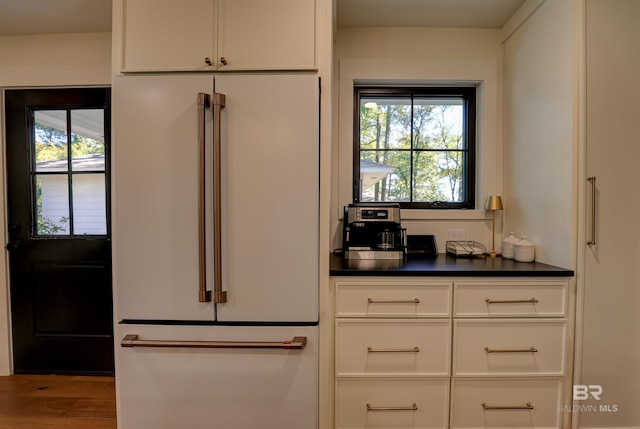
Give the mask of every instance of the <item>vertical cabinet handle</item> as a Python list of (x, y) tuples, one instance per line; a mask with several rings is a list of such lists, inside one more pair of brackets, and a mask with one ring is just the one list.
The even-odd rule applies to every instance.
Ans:
[(596, 176), (591, 176), (586, 179), (591, 185), (591, 238), (587, 241), (586, 245), (592, 246), (596, 244)]
[(205, 171), (206, 159), (206, 110), (210, 103), (210, 95), (205, 93), (197, 93), (198, 119), (198, 150), (199, 154), (198, 165), (198, 232), (199, 238), (198, 242), (199, 250), (199, 302), (211, 302), (211, 292), (207, 290), (206, 283), (206, 218), (205, 201), (206, 191), (205, 187), (206, 179)]
[(223, 303), (227, 302), (227, 292), (222, 290), (222, 239), (221, 234), (222, 230), (221, 215), (222, 211), (221, 190), (221, 112), (225, 105), (225, 94), (214, 93), (212, 102), (213, 112), (213, 125), (214, 129), (213, 142), (213, 189), (214, 211), (214, 303)]

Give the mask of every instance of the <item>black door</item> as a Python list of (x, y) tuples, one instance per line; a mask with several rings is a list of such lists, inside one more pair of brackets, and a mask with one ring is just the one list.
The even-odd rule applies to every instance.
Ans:
[(11, 311), (14, 371), (20, 373), (114, 374), (111, 276), (109, 144), (110, 124), (110, 88), (79, 88), (73, 89), (5, 90), (8, 206)]

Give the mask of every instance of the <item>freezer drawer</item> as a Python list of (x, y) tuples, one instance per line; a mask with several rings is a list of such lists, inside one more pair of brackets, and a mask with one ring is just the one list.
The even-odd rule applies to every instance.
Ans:
[[(137, 335), (140, 342), (150, 342), (163, 347), (116, 347), (116, 380), (118, 404), (118, 428), (123, 429), (172, 429), (180, 427), (195, 429), (251, 429), (255, 428), (292, 429), (316, 429), (318, 422), (318, 326), (291, 327), (221, 326), (174, 326), (118, 325), (117, 338), (121, 339), (128, 335)], [(306, 345), (301, 349), (265, 348), (210, 348), (172, 347), (163, 342), (216, 342), (289, 342), (295, 337), (306, 337)]]

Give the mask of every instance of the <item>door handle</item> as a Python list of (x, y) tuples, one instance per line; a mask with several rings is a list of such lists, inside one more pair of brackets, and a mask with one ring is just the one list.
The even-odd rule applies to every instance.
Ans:
[(213, 228), (214, 244), (214, 303), (227, 303), (227, 292), (222, 290), (222, 223), (221, 219), (222, 213), (222, 190), (221, 183), (222, 179), (221, 170), (222, 163), (221, 158), (221, 112), (225, 105), (226, 98), (224, 94), (218, 93), (214, 93), (211, 101), (213, 109), (214, 132), (213, 137), (213, 169), (214, 173), (213, 182), (214, 220)]
[(211, 292), (207, 290), (206, 283), (206, 222), (205, 199), (206, 194), (205, 183), (206, 135), (206, 121), (205, 117), (207, 107), (210, 102), (210, 98), (209, 94), (203, 93), (197, 93), (198, 119), (198, 149), (199, 153), (198, 160), (198, 206), (199, 268), (199, 302), (211, 302)]
[(23, 249), (23, 245), (22, 241), (18, 240), (15, 240), (10, 242), (6, 245), (6, 249), (9, 251), (16, 251), (21, 250)]

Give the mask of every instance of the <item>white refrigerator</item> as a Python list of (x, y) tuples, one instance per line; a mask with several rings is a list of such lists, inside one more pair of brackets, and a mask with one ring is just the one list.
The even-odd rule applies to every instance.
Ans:
[(119, 429), (132, 429), (185, 427), (191, 429), (318, 428), (319, 146), (319, 81), (315, 74), (171, 74), (120, 76), (114, 78), (112, 108), (114, 310), (116, 343), (116, 381)]

